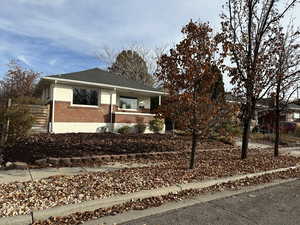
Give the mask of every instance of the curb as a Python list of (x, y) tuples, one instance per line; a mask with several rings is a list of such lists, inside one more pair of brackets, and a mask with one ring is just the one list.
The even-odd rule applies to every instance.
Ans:
[[(65, 216), (73, 213), (80, 212), (90, 211), (101, 208), (105, 208), (110, 207), (117, 204), (121, 204), (134, 199), (139, 199), (159, 196), (164, 195), (171, 193), (176, 193), (183, 190), (194, 189), (200, 189), (208, 187), (214, 185), (228, 182), (232, 181), (236, 181), (244, 178), (249, 177), (249, 178), (271, 173), (285, 171), (292, 169), (300, 168), (300, 165), (296, 166), (277, 169), (262, 172), (239, 175), (231, 177), (227, 177), (214, 180), (208, 180), (197, 182), (184, 184), (180, 184), (151, 190), (145, 190), (133, 193), (122, 195), (115, 196), (107, 198), (88, 201), (76, 204), (71, 204), (63, 206), (59, 206), (43, 210), (34, 211), (34, 216), (35, 220), (44, 220), (52, 216)], [(8, 225), (31, 224), (31, 215), (22, 215), (20, 216), (16, 216), (10, 217), (0, 218), (0, 225)]]

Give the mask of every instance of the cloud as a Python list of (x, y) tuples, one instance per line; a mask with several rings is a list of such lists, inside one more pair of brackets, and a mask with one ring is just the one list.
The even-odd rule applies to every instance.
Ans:
[(180, 30), (190, 19), (205, 21), (209, 21), (214, 28), (219, 28), (219, 15), (226, 0), (215, 0), (211, 1), (199, 0), (156, 0), (150, 1), (142, 0), (76, 0), (1, 0), (0, 15), (0, 58), (2, 62), (22, 55), (32, 67), (47, 73), (64, 72), (74, 71), (80, 68), (86, 68), (90, 66), (99, 66), (100, 62), (95, 58), (95, 54), (106, 46), (117, 49), (135, 43), (143, 43), (148, 49), (168, 44), (172, 45), (182, 38)]
[(54, 65), (57, 63), (57, 59), (53, 59), (49, 61), (49, 65), (53, 66)]
[(155, 4), (151, 1), (130, 0), (124, 1), (113, 0), (109, 1), (87, 0), (83, 1), (59, 0), (44, 1), (32, 0), (19, 0), (14, 3), (10, 0), (2, 0), (0, 12), (0, 28), (7, 31), (35, 38), (36, 37), (49, 39), (62, 46), (81, 53), (93, 55), (96, 50), (104, 46), (117, 47), (136, 41), (141, 42), (150, 47), (177, 41), (180, 37), (180, 28), (191, 19), (198, 19), (214, 21), (218, 20), (218, 14), (220, 10), (221, 0), (216, 0), (208, 5), (205, 1), (191, 0), (187, 2), (179, 0), (175, 0), (155, 1)]
[(23, 56), (25, 55), (20, 55), (16, 57), (18, 58), (17, 59), (21, 61), (25, 64), (29, 66), (31, 66), (31, 64), (27, 57)]

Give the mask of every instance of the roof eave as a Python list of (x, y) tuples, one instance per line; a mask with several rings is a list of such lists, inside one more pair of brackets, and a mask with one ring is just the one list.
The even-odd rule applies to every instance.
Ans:
[(66, 79), (51, 77), (44, 77), (41, 79), (48, 80), (59, 81), (68, 83), (72, 83), (83, 84), (95, 86), (111, 88), (115, 88), (127, 90), (141, 92), (145, 93), (149, 93), (161, 95), (167, 95), (167, 93), (165, 92), (155, 91), (139, 89), (127, 87), (122, 86), (112, 85), (100, 83), (88, 82), (84, 81), (80, 81), (76, 80)]

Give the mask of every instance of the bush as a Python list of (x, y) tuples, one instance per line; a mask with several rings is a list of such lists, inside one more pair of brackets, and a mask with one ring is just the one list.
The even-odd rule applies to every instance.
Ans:
[(163, 130), (164, 125), (164, 121), (160, 119), (155, 119), (151, 121), (150, 120), (149, 126), (150, 124), (150, 130), (154, 132), (155, 133), (157, 133)]
[(132, 129), (128, 126), (124, 126), (118, 129), (118, 133), (123, 134), (129, 134), (130, 133), (130, 129)]
[(12, 105), (8, 110), (6, 109), (1, 109), (0, 112), (0, 124), (5, 124), (8, 118), (10, 122), (9, 125), (8, 142), (11, 143), (15, 142), (15, 140), (19, 137), (26, 136), (30, 133), (29, 132), (32, 127), (34, 120), (34, 119), (27, 106), (21, 105)]
[(138, 124), (137, 124), (134, 126), (137, 133), (141, 134), (145, 132), (146, 128), (146, 125), (141, 123), (140, 123)]

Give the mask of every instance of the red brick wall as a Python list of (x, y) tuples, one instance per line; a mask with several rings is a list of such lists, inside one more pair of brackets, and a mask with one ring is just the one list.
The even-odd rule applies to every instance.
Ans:
[[(54, 122), (87, 122), (106, 123), (110, 123), (110, 104), (102, 104), (99, 108), (79, 106), (70, 106), (70, 102), (56, 101), (55, 103), (55, 107)], [(139, 115), (117, 114), (113, 114), (113, 123), (137, 123), (141, 122), (146, 123), (154, 119), (154, 116), (144, 115)], [(116, 109), (116, 106), (113, 107)]]
[(71, 106), (69, 102), (56, 101), (55, 104), (55, 108), (54, 121), (57, 122), (90, 122), (105, 123), (109, 123), (110, 121), (110, 105), (108, 104), (103, 104), (98, 108), (79, 106)]

